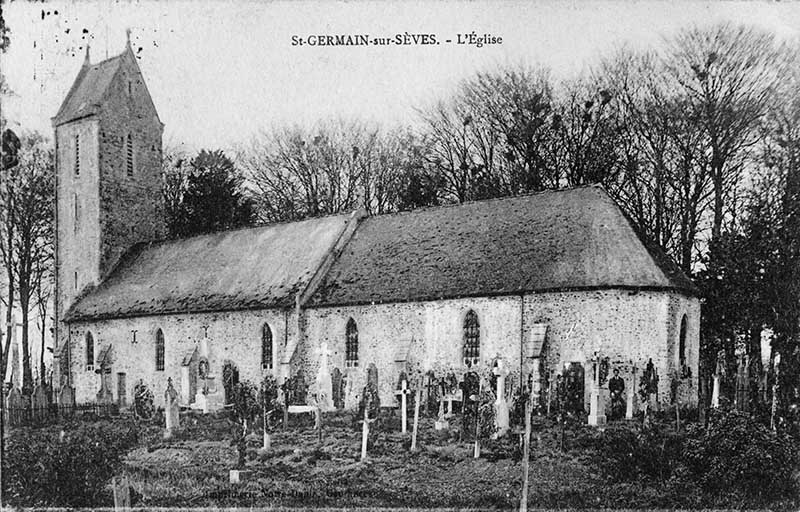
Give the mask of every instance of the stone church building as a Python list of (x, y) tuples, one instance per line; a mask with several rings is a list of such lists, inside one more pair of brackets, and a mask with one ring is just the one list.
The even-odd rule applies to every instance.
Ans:
[[(645, 246), (617, 205), (601, 187), (594, 186), (373, 216), (357, 212), (166, 241), (161, 200), (162, 125), (129, 44), (123, 54), (92, 65), (87, 58), (53, 121), (57, 156), (57, 383), (74, 389), (77, 403), (105, 400), (130, 405), (135, 384), (142, 380), (153, 392), (159, 406), (170, 377), (186, 406), (204, 399), (219, 407), (223, 366), (237, 368), (239, 379), (257, 383), (268, 373), (281, 381), (302, 371), (312, 385), (325, 350), (329, 369), (345, 377), (344, 407), (355, 407), (371, 363), (378, 368), (381, 403), (392, 404), (399, 372), (412, 370), (462, 373), (470, 367), (489, 368), (501, 357), (518, 381), (531, 375), (541, 387), (572, 365), (587, 369), (587, 391), (593, 356), (605, 360), (631, 383), (632, 366), (641, 370), (651, 359), (659, 375), (659, 394), (669, 397), (671, 375), (677, 375), (683, 403), (697, 402), (700, 305), (696, 287), (660, 250)], [(200, 397), (199, 378), (207, 386), (208, 396)]]

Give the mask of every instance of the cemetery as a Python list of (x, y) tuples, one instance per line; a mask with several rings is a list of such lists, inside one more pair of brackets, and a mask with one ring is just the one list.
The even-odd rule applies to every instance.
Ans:
[[(14, 462), (4, 466), (6, 498), (14, 506), (267, 507), (438, 507), (506, 509), (547, 508), (650, 508), (763, 507), (794, 509), (799, 505), (797, 441), (727, 404), (713, 403), (701, 422), (698, 410), (656, 393), (658, 376), (652, 364), (623, 373), (597, 354), (585, 373), (569, 368), (542, 383), (532, 378), (523, 381), (501, 358), (458, 372), (454, 369), (423, 370), (410, 364), (399, 374), (393, 403), (381, 403), (378, 391), (381, 376), (374, 364), (364, 369), (366, 379), (357, 410), (342, 407), (342, 384), (326, 367), (327, 350), (322, 349), (318, 374), (309, 380), (301, 370), (280, 385), (269, 375), (260, 383), (224, 382), (223, 408), (215, 412), (180, 405), (180, 395), (170, 378), (164, 390), (151, 390), (138, 383), (131, 407), (80, 414), (50, 416), (50, 421), (12, 420), (21, 399), (13, 389), (8, 395), (6, 452)], [(81, 492), (71, 492), (72, 502), (48, 502), (48, 496), (64, 496), (57, 485), (77, 485)], [(28, 463), (40, 467), (47, 478), (31, 481)], [(154, 407), (155, 392), (163, 395), (165, 407)], [(587, 408), (584, 393), (584, 378), (591, 379)], [(87, 460), (95, 460), (90, 475), (84, 475)], [(204, 391), (208, 383), (201, 378), (197, 388)]]

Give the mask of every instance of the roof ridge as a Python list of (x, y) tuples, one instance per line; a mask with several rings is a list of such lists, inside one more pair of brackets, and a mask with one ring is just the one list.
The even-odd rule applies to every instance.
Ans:
[(383, 217), (387, 216), (409, 214), (440, 209), (459, 207), (476, 204), (482, 204), (494, 202), (500, 202), (515, 199), (526, 198), (549, 194), (573, 192), (579, 190), (595, 188), (605, 191), (605, 188), (599, 183), (587, 184), (564, 188), (550, 189), (528, 192), (518, 194), (471, 200), (460, 202), (436, 205), (424, 206), (407, 210), (403, 210), (392, 212), (387, 212), (375, 215), (371, 215), (368, 217)]
[(305, 222), (309, 222), (329, 218), (340, 216), (344, 217), (352, 215), (356, 210), (333, 213), (312, 217), (308, 217), (303, 219), (287, 220), (272, 222), (261, 223), (253, 225), (221, 229), (205, 233), (199, 233), (188, 236), (174, 238), (164, 237), (141, 241), (134, 244), (130, 247), (141, 245), (155, 245), (190, 240), (205, 237), (209, 237), (222, 234), (261, 229)]

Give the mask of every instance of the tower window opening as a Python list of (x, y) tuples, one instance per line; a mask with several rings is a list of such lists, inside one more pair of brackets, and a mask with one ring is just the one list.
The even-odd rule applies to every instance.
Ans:
[(80, 138), (79, 134), (76, 134), (75, 139), (74, 172), (76, 176), (80, 176)]
[(128, 176), (133, 176), (134, 165), (133, 160), (134, 156), (133, 151), (133, 144), (132, 135), (128, 134), (126, 141), (126, 170)]

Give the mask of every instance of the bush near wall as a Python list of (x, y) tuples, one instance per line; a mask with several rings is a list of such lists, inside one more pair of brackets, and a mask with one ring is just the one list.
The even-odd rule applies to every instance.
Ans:
[(3, 476), (5, 483), (5, 504), (14, 507), (84, 507), (113, 506), (113, 498), (107, 487), (108, 482), (118, 469), (125, 454), (138, 442), (139, 427), (134, 422), (117, 420), (92, 423), (77, 423), (43, 429), (19, 429), (7, 439), (5, 455), (3, 462)]
[(687, 439), (684, 449), (685, 463), (693, 479), (709, 493), (733, 495), (745, 499), (759, 500), (796, 495), (797, 490), (791, 476), (799, 464), (797, 448), (788, 436), (774, 432), (767, 426), (743, 413), (735, 411), (712, 411), (707, 430), (699, 425), (691, 425), (687, 431)]
[(744, 413), (720, 410), (710, 412), (708, 427), (695, 423), (689, 423), (684, 431), (676, 432), (664, 424), (643, 430), (638, 426), (622, 426), (610, 428), (595, 438), (598, 466), (610, 482), (629, 483), (649, 481), (671, 486), (694, 485), (705, 494), (705, 505), (725, 506), (746, 503), (761, 505), (797, 495), (798, 490), (792, 476), (799, 468), (798, 451), (788, 436), (774, 432), (767, 426)]

